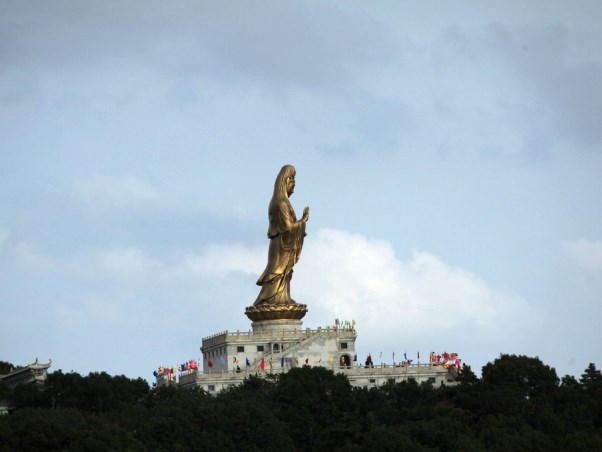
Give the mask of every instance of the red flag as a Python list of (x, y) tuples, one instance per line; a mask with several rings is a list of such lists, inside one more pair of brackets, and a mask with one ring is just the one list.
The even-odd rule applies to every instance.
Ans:
[(208, 365), (211, 369), (213, 367), (213, 363), (210, 358), (209, 360), (208, 358)]
[(265, 369), (265, 362), (263, 357), (262, 356), (260, 363), (260, 369), (263, 370)]
[(420, 353), (418, 350), (417, 354), (417, 358), (419, 361), (420, 357)]
[(305, 360), (305, 364), (308, 365), (309, 360), (308, 356)]

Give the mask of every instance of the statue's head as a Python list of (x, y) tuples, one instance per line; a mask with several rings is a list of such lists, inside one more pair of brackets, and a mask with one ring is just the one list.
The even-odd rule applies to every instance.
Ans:
[(276, 179), (274, 189), (274, 197), (286, 197), (290, 196), (294, 192), (295, 182), (295, 176), (296, 172), (295, 168), (291, 165), (284, 165), (281, 169)]

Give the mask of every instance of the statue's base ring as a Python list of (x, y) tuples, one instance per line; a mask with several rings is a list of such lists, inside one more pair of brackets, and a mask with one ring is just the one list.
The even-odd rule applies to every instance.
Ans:
[(307, 312), (307, 306), (304, 304), (276, 304), (272, 305), (268, 305), (250, 306), (246, 308), (245, 313), (248, 318), (254, 322), (257, 322), (273, 320), (299, 320), (303, 318)]

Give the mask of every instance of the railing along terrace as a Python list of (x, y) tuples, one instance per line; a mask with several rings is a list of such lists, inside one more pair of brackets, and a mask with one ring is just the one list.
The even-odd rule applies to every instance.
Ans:
[(216, 338), (225, 336), (226, 340), (247, 340), (252, 341), (256, 340), (277, 339), (289, 339), (304, 338), (316, 334), (329, 337), (336, 336), (342, 336), (357, 335), (354, 328), (341, 329), (325, 328), (318, 327), (317, 329), (306, 328), (306, 329), (281, 330), (269, 331), (270, 330), (256, 332), (252, 331), (244, 332), (239, 331), (233, 332), (226, 331), (202, 338), (204, 343)]
[[(321, 366), (331, 369), (336, 373), (341, 372), (345, 373), (364, 374), (403, 374), (408, 373), (412, 374), (417, 373), (424, 372), (428, 370), (435, 372), (447, 372), (448, 370), (444, 365), (436, 363), (414, 363), (407, 365), (384, 364), (369, 366), (358, 364), (351, 366), (343, 366), (334, 364)], [(180, 377), (195, 374), (199, 378), (203, 378), (203, 376), (214, 378), (223, 376), (225, 378), (240, 378), (241, 376), (254, 375), (258, 374), (261, 375), (278, 374), (287, 372), (290, 368), (282, 368), (279, 363), (274, 364), (271, 370), (266, 362), (264, 370), (243, 367), (239, 369), (213, 369), (202, 371), (188, 371), (180, 373)]]

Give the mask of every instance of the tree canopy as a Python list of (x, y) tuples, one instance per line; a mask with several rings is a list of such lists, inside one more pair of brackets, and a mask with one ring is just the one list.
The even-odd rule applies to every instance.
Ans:
[(272, 379), (252, 375), (241, 385), (212, 396), (199, 389), (152, 388), (143, 380), (97, 373), (85, 376), (59, 371), (50, 374), (46, 386), (24, 385), (3, 389), (4, 397), (14, 408), (11, 414), (0, 417), (0, 450), (256, 450), (396, 450), (602, 450), (602, 375), (592, 362), (579, 379), (569, 376), (559, 379), (554, 369), (534, 357), (503, 355), (483, 367), (481, 379), (466, 365), (459, 377), (457, 385), (438, 388), (410, 381), (370, 388), (352, 387), (344, 376), (320, 367), (300, 367)]

